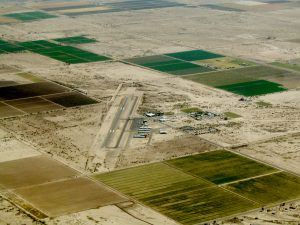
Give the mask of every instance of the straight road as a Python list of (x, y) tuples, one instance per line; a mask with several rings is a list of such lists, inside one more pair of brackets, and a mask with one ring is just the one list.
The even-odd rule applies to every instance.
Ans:
[(136, 107), (138, 100), (138, 96), (125, 96), (121, 101), (121, 102), (115, 115), (113, 119), (109, 130), (103, 143), (102, 147), (111, 148), (117, 148), (122, 147), (124, 134), (126, 131), (131, 118), (133, 112)]

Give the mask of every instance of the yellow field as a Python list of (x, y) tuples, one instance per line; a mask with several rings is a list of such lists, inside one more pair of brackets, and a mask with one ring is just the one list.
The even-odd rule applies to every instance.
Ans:
[(88, 8), (71, 9), (61, 10), (55, 11), (55, 12), (60, 14), (71, 13), (85, 12), (89, 12), (98, 11), (111, 9), (109, 7), (101, 6), (98, 7)]

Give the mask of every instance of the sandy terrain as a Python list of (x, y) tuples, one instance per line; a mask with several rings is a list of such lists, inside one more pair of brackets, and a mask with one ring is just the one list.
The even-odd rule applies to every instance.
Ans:
[(112, 205), (113, 206), (105, 206), (100, 208), (92, 209), (82, 212), (75, 213), (70, 215), (60, 216), (55, 218), (51, 218), (47, 219), (42, 223), (33, 219), (29, 217), (13, 205), (6, 200), (0, 197), (0, 225), (15, 224), (20, 224), (39, 225), (43, 224), (50, 225), (63, 225), (67, 224), (88, 225), (98, 224), (105, 225), (114, 225), (118, 224), (139, 225), (159, 224), (164, 225), (176, 225), (178, 224), (152, 210), (137, 204), (131, 205), (130, 203), (126, 208)]
[(136, 142), (122, 152), (119, 158), (117, 166), (120, 167), (128, 167), (133, 165), (165, 160), (176, 157), (198, 153), (215, 149), (216, 147), (205, 141), (193, 136), (185, 135), (180, 135), (176, 137), (171, 139), (163, 135), (159, 135), (164, 137), (163, 140), (153, 140), (154, 143), (141, 147), (133, 148), (138, 145)]
[(24, 158), (36, 156), (40, 155), (40, 153), (29, 146), (24, 144), (20, 142), (14, 138), (6, 137), (8, 138), (1, 138), (0, 147), (0, 162), (2, 162)]
[(300, 211), (300, 202), (295, 202), (291, 203), (287, 203), (283, 205), (272, 208), (264, 209), (259, 212), (251, 213), (247, 214), (243, 216), (239, 216), (229, 220), (226, 220), (219, 224), (230, 225), (236, 224), (243, 225), (259, 224), (270, 225), (278, 224), (287, 225), (298, 225), (299, 223), (300, 217), (299, 219)]
[(276, 140), (271, 140), (251, 145), (247, 147), (238, 149), (237, 151), (250, 156), (254, 156), (262, 160), (271, 164), (279, 166), (284, 169), (290, 171), (294, 173), (300, 174), (299, 164), (300, 156), (300, 133), (297, 133), (285, 136), (279, 138), (274, 139)]

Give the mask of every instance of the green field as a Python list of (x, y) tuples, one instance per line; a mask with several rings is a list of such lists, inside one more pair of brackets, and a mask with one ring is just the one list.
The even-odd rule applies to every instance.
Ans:
[(237, 75), (241, 75), (249, 77), (256, 79), (258, 79), (275, 76), (283, 76), (287, 74), (288, 72), (284, 70), (279, 69), (266, 66), (250, 66), (252, 67), (247, 67), (234, 70), (226, 71), (222, 72), (225, 74)]
[(82, 44), (91, 43), (98, 42), (94, 39), (91, 39), (84, 36), (74, 36), (70, 37), (62, 38), (52, 39), (55, 41), (60, 43), (69, 44)]
[(300, 198), (300, 178), (290, 174), (283, 172), (261, 177), (235, 183), (227, 185), (226, 188), (237, 193), (264, 204), (279, 203), (284, 201), (291, 200), (298, 198)]
[(1, 39), (0, 40), (0, 45), (4, 45), (10, 43)]
[(44, 19), (53, 18), (57, 17), (57, 16), (49, 14), (44, 12), (38, 11), (33, 11), (31, 12), (13, 13), (9, 14), (5, 14), (4, 16), (12, 18), (23, 21), (28, 21)]
[(257, 162), (241, 156), (224, 150), (218, 150), (220, 151), (215, 151), (192, 156), (185, 157), (173, 160), (166, 162), (171, 165), (181, 169), (183, 171), (205, 179), (210, 181), (216, 184), (222, 184), (239, 180), (275, 171), (275, 169), (273, 168)]
[(232, 85), (218, 86), (217, 88), (225, 90), (239, 95), (250, 96), (262, 95), (271, 93), (280, 92), (287, 90), (287, 89), (281, 86), (281, 84), (264, 80), (258, 80), (254, 81), (251, 81), (242, 83), (230, 84)]
[(190, 80), (210, 86), (216, 87), (226, 85), (251, 81), (257, 80), (256, 79), (249, 76), (244, 75), (243, 73), (237, 72), (241, 69), (236, 69), (234, 70), (224, 71), (208, 73), (206, 74), (198, 74), (185, 76), (182, 78)]
[(198, 74), (194, 75), (184, 76), (185, 79), (187, 79), (204, 84), (215, 87), (228, 85), (253, 81), (275, 77), (282, 77), (287, 76), (291, 73), (280, 69), (275, 69), (271, 67), (261, 66), (252, 66), (248, 67), (230, 70), (215, 72), (210, 73), (206, 74)]
[(110, 185), (115, 187), (119, 190), (134, 197), (139, 199), (148, 197), (153, 195), (167, 193), (172, 190), (184, 188), (191, 186), (192, 187), (196, 186), (200, 189), (212, 186), (209, 182), (199, 179), (180, 171), (173, 168), (163, 163), (156, 163), (127, 169), (114, 171), (110, 173), (96, 175), (96, 178)]
[(37, 51), (43, 49), (48, 49), (57, 47), (57, 45), (48, 41), (42, 40), (36, 40), (38, 41), (33, 41), (21, 42), (17, 44), (20, 46), (21, 46), (30, 51)]
[(225, 150), (219, 150), (200, 154), (166, 161), (167, 162), (156, 163), (94, 175), (94, 178), (100, 181), (167, 216), (185, 225), (189, 225), (196, 224), (244, 212), (253, 209), (279, 202), (295, 199), (300, 197), (300, 178), (278, 170), (274, 168)]
[(184, 61), (176, 59), (163, 55), (155, 55), (157, 56), (152, 56), (136, 58), (124, 60), (124, 61), (132, 63), (162, 72), (168, 73), (174, 75), (182, 75), (200, 73), (212, 71), (210, 68), (203, 66)]
[(181, 223), (189, 225), (198, 223), (217, 218), (226, 216), (258, 207), (251, 202), (224, 190), (206, 181), (183, 172), (175, 168), (169, 166), (163, 163), (156, 163), (128, 169), (116, 171), (109, 173), (96, 175), (95, 178), (132, 197), (138, 200), (160, 212)]
[(262, 95), (265, 94), (283, 91), (288, 90), (279, 83), (285, 83), (287, 86), (291, 79), (295, 79), (295, 75), (291, 73), (284, 70), (274, 68), (265, 66), (252, 66), (243, 68), (224, 71), (214, 72), (203, 74), (196, 74), (192, 75), (184, 76), (184, 78), (196, 82), (211, 86), (241, 95), (248, 96)]
[(193, 50), (189, 51), (179, 52), (174, 53), (166, 54), (165, 55), (182, 60), (187, 61), (195, 61), (208, 59), (224, 57), (223, 55), (217, 54), (210, 52), (202, 50)]
[(70, 46), (64, 46), (60, 45), (44, 40), (37, 40), (39, 41), (35, 41), (21, 42), (17, 44), (19, 45), (30, 51), (49, 57), (63, 62), (71, 64), (80, 63), (85, 63), (92, 62), (109, 60), (110, 58), (90, 52), (83, 50)]
[(0, 54), (3, 53), (1, 54), (8, 53), (12, 53), (19, 52), (25, 50), (23, 47), (16, 44), (5, 41), (0, 39)]
[(155, 66), (149, 68), (162, 72), (165, 72), (174, 75), (182, 75), (200, 73), (212, 71), (212, 69), (202, 66), (195, 64), (190, 63), (182, 61), (177, 63), (172, 64)]
[(108, 57), (83, 50), (70, 46), (64, 46), (44, 40), (21, 42), (15, 44), (0, 40), (0, 53), (9, 53), (22, 51), (27, 50), (33, 52), (55, 59), (69, 64), (84, 63), (102, 61), (111, 60)]

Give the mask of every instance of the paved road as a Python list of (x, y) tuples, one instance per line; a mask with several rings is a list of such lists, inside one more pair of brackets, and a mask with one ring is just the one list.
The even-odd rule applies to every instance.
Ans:
[(114, 117), (109, 130), (103, 144), (103, 147), (113, 148), (117, 148), (120, 147), (124, 133), (125, 132), (129, 122), (131, 116), (134, 110), (138, 100), (138, 96), (125, 96), (121, 101), (121, 102), (117, 111)]

